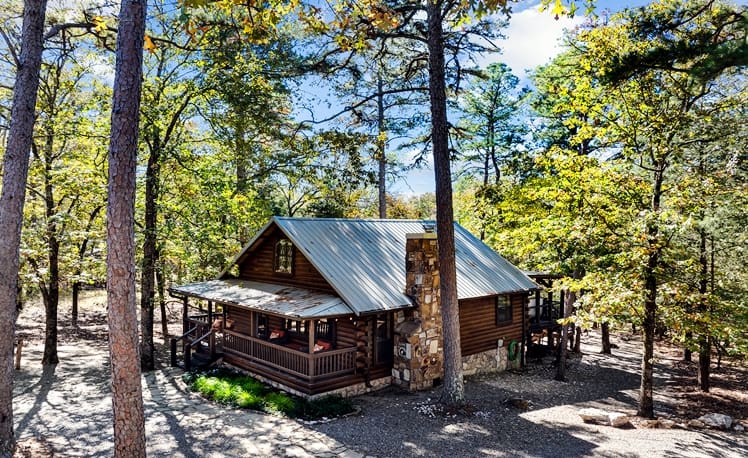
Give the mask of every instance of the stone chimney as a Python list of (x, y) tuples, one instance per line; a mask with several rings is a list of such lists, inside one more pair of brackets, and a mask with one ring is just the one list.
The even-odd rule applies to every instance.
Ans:
[(406, 235), (406, 274), (405, 293), (413, 299), (414, 307), (396, 314), (397, 322), (395, 329), (395, 354), (393, 364), (393, 383), (411, 391), (429, 389), (440, 383), (443, 376), (443, 355), (442, 322), (440, 308), (440, 284), (437, 241), (437, 235), (432, 232)]

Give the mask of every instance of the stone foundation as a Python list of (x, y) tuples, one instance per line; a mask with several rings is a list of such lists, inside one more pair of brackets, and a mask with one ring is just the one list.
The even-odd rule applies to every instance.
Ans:
[(311, 400), (331, 395), (339, 395), (345, 398), (357, 396), (380, 390), (389, 386), (392, 384), (392, 377), (388, 376), (370, 381), (369, 386), (364, 382), (323, 393), (304, 397)]
[(293, 395), (310, 400), (316, 399), (330, 395), (339, 395), (343, 397), (352, 397), (383, 389), (392, 384), (392, 377), (388, 376), (370, 381), (369, 386), (364, 382), (359, 383), (345, 387), (330, 391), (313, 395), (306, 394), (290, 388), (283, 384), (242, 368), (223, 362), (223, 366), (245, 373), (267, 385)]
[(466, 376), (478, 374), (483, 374), (499, 372), (506, 370), (508, 361), (506, 348), (502, 348), (494, 349), (471, 355), (462, 358), (462, 364), (463, 374)]

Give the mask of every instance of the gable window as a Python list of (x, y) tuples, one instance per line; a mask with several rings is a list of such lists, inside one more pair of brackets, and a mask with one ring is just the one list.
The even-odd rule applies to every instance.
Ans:
[(509, 296), (505, 295), (501, 295), (496, 297), (496, 324), (501, 325), (510, 324), (512, 321), (512, 314), (511, 301)]
[(290, 275), (294, 272), (292, 270), (293, 262), (293, 249), (294, 247), (291, 241), (287, 239), (281, 239), (275, 244), (274, 267), (274, 272), (277, 273)]

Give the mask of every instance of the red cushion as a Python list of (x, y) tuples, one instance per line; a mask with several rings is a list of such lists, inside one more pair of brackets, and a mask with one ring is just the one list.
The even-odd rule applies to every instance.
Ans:
[(322, 347), (322, 349), (326, 350), (330, 350), (332, 348), (332, 344), (323, 340), (317, 340), (316, 345)]
[(279, 339), (284, 337), (285, 335), (285, 330), (280, 330), (274, 329), (276, 330), (272, 330), (269, 338), (272, 339)]

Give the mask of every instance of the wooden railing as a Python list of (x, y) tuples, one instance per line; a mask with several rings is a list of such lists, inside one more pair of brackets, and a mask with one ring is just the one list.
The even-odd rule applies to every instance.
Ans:
[(353, 374), (355, 369), (355, 362), (356, 348), (354, 347), (332, 350), (316, 353), (312, 355), (280, 345), (274, 344), (264, 340), (225, 330), (223, 346), (224, 352), (231, 353), (255, 363), (271, 367), (279, 372), (310, 380), (346, 374)]
[[(182, 335), (178, 337), (172, 337), (170, 341), (171, 364), (172, 368), (177, 366), (177, 342), (185, 340), (189, 341), (189, 336), (194, 333), (197, 329), (197, 327), (192, 327)], [(187, 358), (187, 354), (188, 353), (184, 352), (186, 343), (183, 343), (183, 354), (185, 357), (185, 362)], [(190, 365), (187, 362), (186, 365)]]
[(170, 346), (171, 360), (171, 367), (177, 367), (177, 343), (181, 341), (182, 345), (184, 368), (188, 372), (191, 368), (191, 358), (192, 350), (203, 342), (207, 340), (210, 357), (214, 358), (216, 354), (216, 342), (215, 333), (210, 325), (200, 320), (194, 320), (190, 318), (186, 321), (192, 325), (182, 336), (171, 338)]

